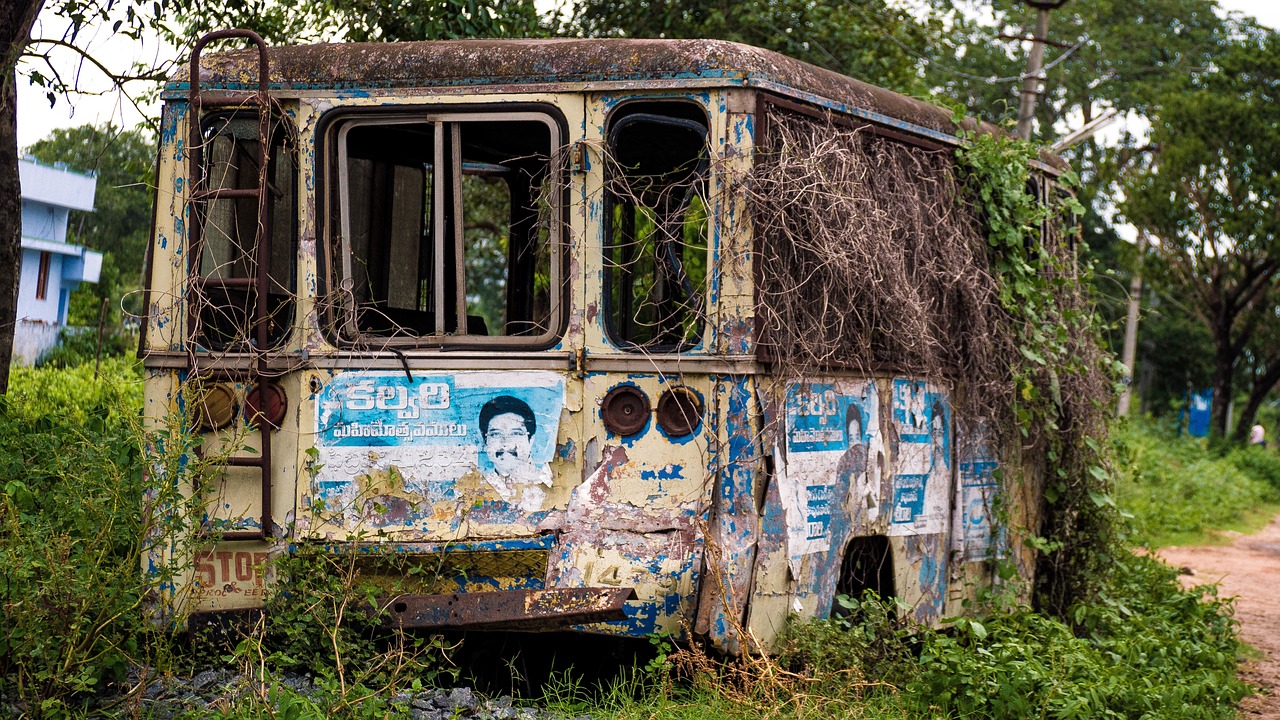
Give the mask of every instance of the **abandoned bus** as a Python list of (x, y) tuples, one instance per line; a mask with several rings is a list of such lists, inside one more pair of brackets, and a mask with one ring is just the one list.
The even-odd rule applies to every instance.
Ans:
[[(916, 168), (886, 189), (908, 199), (934, 191), (961, 141), (951, 112), (770, 52), (726, 41), (491, 40), (267, 47), (251, 33), (227, 30), (200, 41), (190, 65), (166, 84), (142, 346), (149, 421), (185, 423), (194, 438), (186, 458), (213, 468), (198, 483), (174, 478), (199, 515), (190, 547), (157, 542), (142, 561), (150, 572), (188, 551), (190, 569), (164, 585), (166, 606), (187, 614), (259, 607), (275, 579), (269, 560), (304, 547), (356, 554), (371, 579), (393, 558), (432, 570), (407, 576), (384, 601), (393, 623), (410, 628), (566, 629), (607, 634), (692, 633), (731, 653), (769, 647), (789, 616), (826, 617), (839, 595), (875, 590), (924, 623), (937, 622), (996, 579), (991, 558), (1001, 556), (1029, 574), (1033, 560), (1012, 535), (1035, 524), (1036, 502), (1027, 490), (1003, 489), (979, 419), (952, 416), (964, 377), (914, 374), (889, 356), (872, 363), (841, 362), (839, 346), (811, 363), (784, 362), (789, 345), (832, 329), (786, 326), (769, 298), (832, 304), (839, 317), (860, 311), (802, 276), (794, 288), (769, 288), (784, 262), (770, 255), (760, 227), (758, 169), (787, 149), (784, 129), (800, 123)], [(246, 40), (251, 49), (202, 53), (207, 41)], [(1058, 169), (1050, 158), (1034, 176), (1049, 181)], [(997, 502), (1010, 520), (992, 523)]]

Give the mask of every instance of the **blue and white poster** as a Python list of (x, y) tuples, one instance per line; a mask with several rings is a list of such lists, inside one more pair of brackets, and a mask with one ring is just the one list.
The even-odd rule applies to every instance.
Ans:
[(1214, 392), (1211, 388), (1197, 393), (1188, 393), (1188, 434), (1197, 437), (1206, 437), (1209, 431), (1211, 416), (1211, 411)]
[(946, 529), (951, 470), (951, 424), (949, 399), (946, 393), (927, 381), (899, 378), (892, 382), (892, 417), (898, 441), (898, 447), (889, 512), (890, 520), (889, 535), (941, 534)]
[(953, 531), (953, 548), (964, 562), (981, 561), (991, 556), (996, 546), (995, 527), (992, 516), (999, 485), (996, 475), (998, 462), (990, 451), (989, 433), (985, 422), (964, 422), (963, 435), (958, 423), (957, 502)]
[(407, 376), (404, 372), (354, 371), (337, 375), (317, 396), (318, 434), (316, 441), (320, 470), (316, 478), (320, 496), (349, 500), (358, 479), (380, 473), (395, 475), (394, 492), (433, 504), (444, 501), (464, 501), (470, 505), (500, 504), (530, 512), (541, 509), (552, 480), (549, 464), (554, 453), (565, 394), (563, 377), (553, 372), (461, 372)]
[(880, 471), (884, 456), (879, 423), (879, 401), (874, 381), (862, 380), (789, 384), (786, 397), (786, 453), (780, 486), (787, 521), (789, 557), (794, 565), (805, 555), (826, 551), (835, 543), (841, 542), (851, 528), (865, 527), (880, 515)]

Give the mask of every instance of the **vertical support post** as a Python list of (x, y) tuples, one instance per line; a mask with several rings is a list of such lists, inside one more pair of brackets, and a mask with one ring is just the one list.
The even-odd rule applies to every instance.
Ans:
[(1037, 100), (1041, 90), (1043, 61), (1048, 33), (1049, 17), (1049, 6), (1037, 6), (1038, 15), (1026, 72), (1023, 77), (1023, 82), (1016, 133), (1018, 138), (1028, 141), (1031, 137)]
[(1129, 413), (1132, 382), (1136, 360), (1136, 343), (1142, 285), (1141, 276), (1147, 243), (1146, 231), (1139, 231), (1137, 240), (1138, 260), (1131, 281), (1127, 321), (1122, 356), (1122, 362), (1129, 373), (1124, 388), (1118, 400), (1117, 414), (1121, 417), (1126, 417)]

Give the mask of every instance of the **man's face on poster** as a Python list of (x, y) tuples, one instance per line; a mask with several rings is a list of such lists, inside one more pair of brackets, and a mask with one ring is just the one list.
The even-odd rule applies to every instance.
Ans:
[(494, 416), (490, 422), (485, 435), (485, 451), (496, 472), (504, 476), (509, 476), (529, 464), (531, 451), (532, 439), (524, 420), (521, 416), (515, 413), (505, 413)]

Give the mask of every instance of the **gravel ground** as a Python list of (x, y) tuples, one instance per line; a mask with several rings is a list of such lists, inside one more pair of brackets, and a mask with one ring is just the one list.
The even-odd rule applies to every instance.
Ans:
[[(231, 670), (205, 670), (192, 677), (161, 677), (150, 682), (140, 697), (103, 697), (97, 704), (99, 717), (127, 716), (136, 710), (141, 716), (162, 720), (172, 720), (183, 715), (198, 717), (219, 709), (227, 709), (250, 693), (261, 692), (263, 688), (255, 681)], [(414, 720), (592, 720), (588, 714), (570, 718), (561, 714), (533, 707), (521, 706), (509, 695), (486, 699), (467, 686), (398, 694), (390, 699), (391, 703)], [(273, 679), (275, 683), (317, 700), (322, 694), (309, 675), (283, 674)], [(0, 703), (0, 717), (19, 717), (18, 708)], [(135, 686), (141, 677), (136, 673), (133, 679)]]

